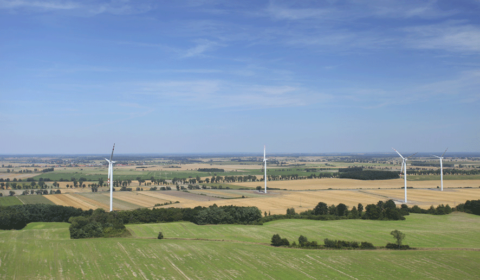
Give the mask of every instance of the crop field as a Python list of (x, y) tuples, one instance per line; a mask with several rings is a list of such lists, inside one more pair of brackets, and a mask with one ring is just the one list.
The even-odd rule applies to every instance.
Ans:
[(18, 199), (24, 204), (54, 204), (53, 202), (46, 198), (46, 196), (42, 195), (21, 195), (23, 196), (18, 196)]
[[(475, 200), (480, 199), (480, 188), (472, 189), (444, 189), (443, 192), (437, 189), (427, 190), (429, 189), (407, 189), (407, 197), (410, 205), (416, 204), (423, 208), (431, 205), (448, 204), (452, 207), (460, 203), (465, 203), (466, 200)], [(381, 195), (391, 199), (404, 200), (404, 190), (400, 189), (393, 190), (364, 190), (365, 193)]]
[[(136, 205), (138, 205), (137, 208), (141, 206), (142, 207), (152, 207), (156, 204), (161, 204), (166, 203), (171, 201), (172, 200), (167, 200), (156, 197), (154, 197), (143, 194), (145, 192), (115, 192), (114, 194), (114, 198)], [(104, 197), (105, 195), (109, 200), (109, 193), (103, 193)]]
[[(324, 202), (329, 205), (343, 203), (350, 208), (359, 204), (375, 204), (380, 200), (394, 199), (400, 205), (404, 199), (404, 189), (361, 189), (298, 191), (286, 191), (270, 190), (267, 195), (251, 190), (192, 190), (188, 192), (182, 191), (148, 191), (114, 192), (113, 206), (115, 210), (126, 210), (144, 207), (153, 207), (156, 203), (175, 202), (179, 200), (179, 204), (167, 205), (161, 207), (189, 207), (217, 205), (256, 206), (263, 212), (269, 212), (273, 214), (285, 214), (288, 208), (295, 208), (296, 212), (300, 212), (312, 209), (320, 202)], [(441, 204), (448, 204), (452, 207), (467, 200), (480, 199), (480, 189), (445, 189), (443, 193), (435, 189), (408, 189), (409, 206), (417, 205), (424, 209)], [(81, 208), (85, 210), (100, 208), (109, 209), (109, 192), (100, 192), (96, 193), (86, 192), (39, 196), (35, 195), (29, 196), (38, 199), (47, 199), (56, 204)]]
[(21, 205), (23, 204), (17, 197), (13, 196), (7, 196), (5, 197), (0, 197), (0, 206), (6, 206), (17, 205)]
[[(271, 181), (267, 182), (267, 186), (273, 188), (277, 188), (291, 190), (309, 190), (334, 189), (367, 189), (390, 188), (402, 188), (404, 185), (404, 179), (378, 180), (358, 180), (350, 179), (328, 178), (323, 178), (321, 179), (289, 180), (279, 181)], [(478, 188), (480, 185), (480, 180), (452, 180), (448, 181), (444, 181), (444, 188), (455, 188), (468, 186), (472, 187), (474, 186)], [(440, 184), (440, 180), (426, 181), (425, 180), (419, 181), (409, 181), (413, 176), (406, 178), (410, 179), (407, 183), (407, 187), (422, 188), (437, 188)], [(246, 182), (242, 183), (235, 183), (235, 185), (246, 187), (254, 188), (259, 185), (262, 185), (258, 182)]]
[[(413, 215), (402, 222), (366, 221), (313, 221), (293, 220), (272, 222), (262, 226), (240, 226), (236, 225), (198, 226), (188, 223), (153, 224), (128, 226), (138, 238), (107, 238), (70, 240), (67, 223), (32, 223), (22, 230), (0, 231), (0, 279), (130, 279), (134, 278), (145, 279), (317, 279), (422, 279), (426, 278), (443, 279), (478, 279), (480, 275), (479, 265), (480, 253), (469, 248), (479, 248), (478, 217), (463, 214), (426, 218), (421, 215)], [(389, 233), (395, 226), (405, 231), (407, 244), (433, 248), (409, 251), (365, 250), (308, 250), (271, 247), (263, 243), (268, 243), (273, 232), (292, 239), (303, 233), (312, 241), (331, 236), (353, 240), (365, 239), (380, 244), (391, 242)], [(219, 241), (168, 239), (176, 236), (178, 238), (199, 238), (216, 239)], [(153, 239), (161, 228), (164, 232), (166, 239), (161, 240)], [(440, 229), (445, 230), (442, 236)], [(451, 247), (444, 250), (440, 248)]]

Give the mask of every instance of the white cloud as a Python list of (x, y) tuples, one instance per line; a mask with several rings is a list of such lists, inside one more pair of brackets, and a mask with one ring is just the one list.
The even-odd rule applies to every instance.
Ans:
[(190, 81), (165, 81), (154, 83), (146, 83), (140, 86), (139, 90), (131, 90), (137, 95), (144, 95), (155, 96), (161, 101), (179, 104), (184, 106), (201, 105), (205, 107), (218, 108), (225, 108), (256, 109), (270, 107), (290, 107), (303, 106), (331, 98), (327, 95), (314, 92), (302, 87), (286, 85), (272, 86), (268, 85), (250, 85), (238, 84), (229, 81), (211, 80), (192, 80)]
[(0, 0), (0, 8), (6, 9), (29, 8), (33, 9), (52, 10), (69, 10), (79, 8), (80, 4), (69, 1), (50, 0), (46, 1), (39, 1), (31, 0), (33, 1), (25, 0)]
[(209, 40), (199, 40), (197, 45), (194, 47), (187, 50), (182, 56), (186, 58), (191, 57), (198, 56), (203, 54), (208, 51), (210, 51), (220, 46), (220, 44)]
[(134, 14), (147, 12), (155, 7), (154, 2), (148, 0), (131, 2), (130, 0), (109, 0), (105, 1), (99, 0), (85, 0), (81, 1), (65, 0), (0, 0), (0, 9), (17, 10), (46, 11), (57, 11), (66, 10), (79, 12), (82, 14), (93, 15), (107, 13), (120, 15), (121, 14)]
[(452, 51), (480, 52), (480, 27), (468, 24), (456, 23), (441, 23), (443, 24), (421, 26), (413, 27), (404, 29), (407, 34), (407, 45), (414, 48), (425, 49), (438, 49)]

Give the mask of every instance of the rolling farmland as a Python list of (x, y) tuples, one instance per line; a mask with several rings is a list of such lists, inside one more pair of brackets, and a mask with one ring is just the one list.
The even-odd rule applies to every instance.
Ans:
[(370, 241), (376, 246), (383, 246), (387, 243), (394, 241), (390, 233), (394, 228), (406, 233), (405, 243), (415, 247), (430, 248), (445, 248), (449, 247), (460, 248), (480, 248), (480, 217), (463, 213), (454, 213), (449, 215), (435, 216), (424, 214), (412, 214), (406, 217), (405, 221), (342, 220), (333, 221), (292, 220), (280, 220), (266, 223), (261, 226), (223, 225), (215, 225), (201, 226), (188, 222), (163, 223), (155, 224), (132, 224), (126, 226), (136, 238), (156, 238), (160, 230), (166, 237), (177, 238), (224, 240), (247, 242), (257, 242), (269, 244), (273, 234), (277, 233), (291, 241), (297, 240), (300, 234), (305, 236), (322, 244), (325, 238), (357, 241)]
[[(130, 238), (106, 238), (70, 240), (67, 223), (32, 223), (22, 230), (0, 231), (0, 251), (6, 253), (0, 255), (0, 279), (48, 279), (52, 278), (75, 279), (109, 279), (128, 278), (151, 279), (236, 279), (252, 278), (267, 279), (304, 278), (308, 279), (341, 278), (396, 279), (434, 278), (441, 279), (478, 279), (480, 275), (478, 268), (480, 253), (466, 248), (479, 248), (478, 217), (465, 214), (454, 214), (430, 219), (430, 215), (414, 215), (407, 217), (407, 221), (398, 222), (371, 221), (367, 226), (361, 221), (308, 221), (288, 220), (272, 222), (262, 226), (243, 226), (233, 225), (199, 226), (188, 223), (129, 225), (135, 236)], [(406, 251), (374, 250), (308, 250), (272, 247), (267, 244), (272, 233), (278, 233), (292, 239), (303, 233), (312, 241), (331, 236), (349, 239), (370, 240), (380, 245), (392, 240), (388, 233), (393, 227), (398, 227), (407, 233), (406, 243), (426, 248), (421, 250)], [(160, 228), (168, 238), (201, 238), (225, 240), (221, 241), (164, 239), (158, 240), (154, 238)], [(445, 229), (442, 234), (438, 229)]]

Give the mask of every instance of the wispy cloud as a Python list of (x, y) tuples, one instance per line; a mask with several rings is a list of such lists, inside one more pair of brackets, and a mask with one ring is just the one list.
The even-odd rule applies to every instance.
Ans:
[(419, 26), (407, 28), (404, 29), (407, 34), (406, 40), (407, 46), (422, 49), (435, 49), (453, 51), (457, 51), (480, 52), (480, 27), (469, 24), (465, 24), (464, 22), (447, 22), (439, 24)]
[(214, 49), (222, 45), (218, 43), (208, 40), (198, 40), (196, 46), (187, 50), (183, 55), (185, 58), (203, 55), (206, 52)]
[(68, 10), (80, 8), (82, 6), (77, 3), (71, 1), (53, 0), (40, 1), (31, 0), (33, 1), (25, 0), (0, 0), (0, 8), (7, 9), (30, 8), (30, 9), (53, 10)]
[(139, 1), (121, 0), (109, 0), (105, 1), (99, 0), (86, 0), (82, 1), (64, 0), (0, 0), (0, 9), (16, 10), (47, 11), (76, 11), (82, 13), (80, 14), (94, 15), (106, 13), (121, 15), (122, 14), (135, 14), (147, 12), (155, 8), (156, 6), (155, 2), (148, 0)]
[(328, 95), (314, 92), (305, 88), (297, 86), (285, 85), (272, 86), (268, 85), (246, 85), (220, 80), (191, 80), (189, 81), (167, 81), (152, 83), (146, 83), (136, 90), (131, 90), (137, 95), (144, 95), (155, 96), (158, 100), (173, 103), (180, 104), (184, 106), (190, 105), (201, 106), (209, 108), (231, 108), (254, 109), (270, 107), (292, 107), (303, 106), (331, 98)]

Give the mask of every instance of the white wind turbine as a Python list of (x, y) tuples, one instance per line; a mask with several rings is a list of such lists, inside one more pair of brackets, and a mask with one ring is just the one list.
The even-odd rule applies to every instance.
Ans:
[(110, 186), (110, 212), (112, 212), (113, 208), (113, 164), (116, 162), (112, 160), (114, 151), (115, 144), (114, 143), (110, 159), (111, 160), (105, 159), (109, 164), (108, 171), (108, 182)]
[(434, 156), (440, 159), (441, 175), (441, 191), (443, 191), (443, 161), (442, 163), (444, 156), (444, 155), (448, 149), (449, 148), (447, 148), (444, 153), (440, 157), (435, 155)]
[(264, 164), (264, 169), (265, 173), (264, 177), (265, 183), (265, 195), (267, 192), (267, 166), (266, 151), (265, 144), (264, 147), (264, 160), (263, 158)]
[(404, 158), (398, 151), (393, 148), (392, 148), (394, 151), (398, 153), (403, 160), (402, 165), (402, 171), (400, 172), (404, 171), (404, 178), (405, 186), (404, 184), (405, 194), (405, 201), (403, 202), (407, 203), (407, 159), (410, 157), (414, 156), (416, 153), (408, 157), (406, 157)]

